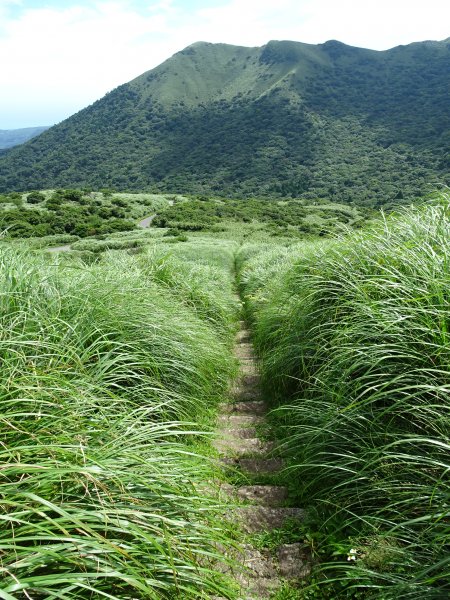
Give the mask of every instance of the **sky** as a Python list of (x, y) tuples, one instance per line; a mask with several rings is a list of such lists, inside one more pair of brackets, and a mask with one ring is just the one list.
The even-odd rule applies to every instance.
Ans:
[(450, 0), (147, 0), (0, 0), (0, 130), (53, 124), (59, 122), (103, 96), (109, 91), (151, 69), (195, 41), (219, 42), (247, 46), (260, 46), (271, 40), (292, 40), (315, 44), (334, 38), (349, 45), (381, 50), (416, 41), (447, 39), (450, 35)]

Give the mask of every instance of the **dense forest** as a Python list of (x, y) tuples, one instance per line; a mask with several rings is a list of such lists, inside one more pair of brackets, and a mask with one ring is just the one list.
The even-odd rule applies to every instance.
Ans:
[(186, 48), (155, 69), (114, 90), (104, 98), (26, 144), (0, 157), (0, 192), (60, 187), (110, 187), (120, 190), (139, 190), (247, 197), (294, 197), (379, 206), (414, 200), (442, 184), (449, 184), (450, 110), (448, 102), (450, 42), (419, 43), (382, 52), (358, 49), (334, 41), (316, 46), (292, 42), (271, 42), (260, 49), (201, 43)]

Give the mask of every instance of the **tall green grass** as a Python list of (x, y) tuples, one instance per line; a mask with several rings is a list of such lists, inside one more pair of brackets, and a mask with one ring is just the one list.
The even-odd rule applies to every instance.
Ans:
[[(276, 415), (282, 424), (285, 453), (291, 457), (290, 479), (296, 478), (299, 497), (310, 509), (314, 520), (309, 533), (312, 548), (322, 554), (317, 597), (418, 598), (447, 598), (450, 591), (450, 378), (450, 212), (448, 197), (440, 202), (396, 216), (366, 231), (323, 246), (296, 247), (286, 259), (282, 251), (256, 255), (242, 270), (241, 279), (248, 307), (254, 320), (255, 342), (262, 357), (265, 385), (277, 399)], [(270, 281), (259, 265), (277, 265)]]
[[(0, 505), (0, 599), (144, 598), (198, 598), (231, 593), (214, 569), (214, 562), (222, 559), (218, 549), (229, 542), (216, 515), (216, 501), (198, 495), (196, 484), (209, 476), (207, 461), (195, 454), (189, 440), (197, 439), (204, 414), (221, 398), (234, 365), (226, 335), (219, 336), (217, 330), (175, 292), (160, 284), (151, 269), (126, 254), (111, 253), (89, 267), (67, 257), (45, 257), (3, 247), (0, 251)], [(223, 318), (233, 320), (231, 308)]]

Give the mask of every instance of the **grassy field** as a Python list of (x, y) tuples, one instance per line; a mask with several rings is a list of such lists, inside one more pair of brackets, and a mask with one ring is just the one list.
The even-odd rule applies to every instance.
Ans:
[(232, 292), (232, 260), (207, 260), (207, 247), (202, 262), (184, 261), (153, 252), (133, 256), (122, 252), (105, 253), (100, 261), (87, 265), (74, 256), (36, 254), (3, 246), (0, 250), (1, 277), (0, 290), (2, 337), (0, 483), (0, 597), (5, 600), (28, 598), (199, 598), (217, 594), (229, 597), (230, 591), (212, 567), (220, 545), (225, 548), (229, 540), (216, 519), (217, 501), (197, 493), (197, 485), (210, 477), (212, 468), (196, 450), (210, 429), (215, 406), (222, 397), (235, 366), (231, 351), (237, 308)]
[[(382, 219), (348, 207), (255, 201), (242, 208), (234, 201), (179, 197), (132, 199), (126, 205), (134, 224), (153, 209), (161, 220), (149, 228), (113, 231), (84, 238), (68, 232), (26, 239), (4, 238), (0, 246), (1, 359), (0, 478), (0, 599), (7, 600), (66, 598), (236, 598), (233, 586), (216, 571), (222, 550), (235, 541), (222, 516), (223, 506), (197, 489), (217, 474), (210, 459), (209, 439), (218, 403), (224, 399), (236, 366), (231, 350), (241, 308), (235, 291), (239, 289), (261, 361), (266, 393), (273, 406), (271, 417), (289, 465), (284, 475), (298, 504), (307, 507), (309, 516), (300, 537), (316, 559), (313, 572), (294, 599), (444, 599), (450, 591), (449, 435), (449, 254), (450, 220), (449, 197)], [(72, 251), (48, 254), (46, 247), (70, 243)], [(319, 218), (319, 230), (301, 230), (302, 222)], [(53, 191), (35, 209), (43, 211)], [(111, 202), (110, 193), (102, 194), (99, 202)]]
[(255, 342), (261, 357), (266, 387), (275, 409), (273, 415), (290, 465), (286, 477), (295, 481), (299, 499), (311, 507), (310, 520), (304, 536), (320, 564), (304, 598), (445, 598), (450, 591), (449, 372), (448, 320), (449, 316), (449, 197), (435, 204), (408, 211), (350, 237), (318, 243), (302, 243), (289, 248), (244, 246), (240, 253), (240, 282), (254, 330)]

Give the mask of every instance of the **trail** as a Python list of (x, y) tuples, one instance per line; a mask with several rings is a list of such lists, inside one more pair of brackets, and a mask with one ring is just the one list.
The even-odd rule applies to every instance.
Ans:
[(59, 252), (70, 251), (71, 249), (71, 245), (69, 244), (65, 244), (67, 245), (56, 246), (58, 247), (52, 247), (46, 248), (46, 251), (51, 252)]
[(141, 228), (149, 228), (152, 222), (156, 216), (156, 213), (155, 213), (143, 219), (138, 222), (137, 226)]
[(266, 425), (267, 406), (262, 396), (260, 384), (260, 377), (249, 332), (244, 321), (241, 321), (234, 351), (240, 362), (240, 373), (230, 398), (230, 402), (221, 405), (217, 434), (214, 444), (221, 457), (221, 462), (226, 473), (241, 473), (250, 485), (234, 485), (226, 484), (221, 487), (231, 499), (242, 504), (232, 509), (231, 519), (236, 521), (246, 540), (236, 558), (238, 566), (232, 570), (225, 569), (236, 581), (240, 589), (239, 600), (260, 600), (269, 598), (286, 582), (294, 583), (309, 573), (310, 561), (301, 543), (282, 544), (272, 549), (257, 549), (251, 542), (252, 535), (281, 528), (289, 521), (304, 519), (305, 511), (301, 508), (289, 506), (288, 488), (277, 485), (270, 485), (266, 482), (275, 479), (284, 466), (283, 460), (277, 454), (274, 442), (261, 440), (257, 430)]

